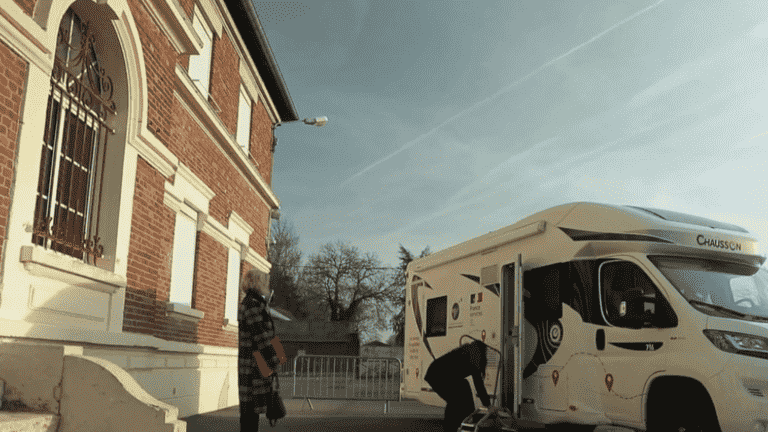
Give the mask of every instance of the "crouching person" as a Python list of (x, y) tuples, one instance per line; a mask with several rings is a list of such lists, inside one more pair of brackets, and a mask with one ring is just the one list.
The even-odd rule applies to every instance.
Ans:
[(427, 370), (424, 378), (438, 395), (446, 401), (444, 427), (445, 432), (456, 432), (465, 418), (474, 412), (475, 406), (471, 388), (465, 377), (471, 376), (480, 399), (484, 406), (490, 406), (490, 399), (483, 382), (487, 364), (487, 347), (483, 342), (475, 341), (469, 344), (463, 345), (434, 360)]

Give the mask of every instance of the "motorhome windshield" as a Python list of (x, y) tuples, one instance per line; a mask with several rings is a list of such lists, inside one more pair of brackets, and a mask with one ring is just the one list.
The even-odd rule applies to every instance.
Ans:
[(768, 271), (764, 268), (758, 268), (746, 265), (728, 262), (702, 259), (661, 256), (648, 257), (682, 295), (696, 308), (704, 313), (715, 316), (763, 321), (768, 320)]

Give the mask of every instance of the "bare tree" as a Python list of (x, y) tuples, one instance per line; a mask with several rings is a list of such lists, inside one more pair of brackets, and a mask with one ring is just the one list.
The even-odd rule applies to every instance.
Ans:
[(386, 317), (392, 310), (392, 304), (397, 296), (397, 291), (392, 288), (392, 272), (383, 269), (379, 260), (374, 254), (368, 253), (364, 255), (356, 248), (341, 242), (324, 244), (316, 255), (311, 256), (303, 277), (308, 301), (317, 307), (319, 312), (332, 321), (353, 322), (357, 324), (365, 341), (375, 332), (386, 329)]
[(274, 223), (271, 231), (273, 244), (269, 249), (267, 258), (272, 265), (270, 276), (270, 288), (274, 290), (274, 296), (272, 304), (286, 309), (297, 318), (301, 319), (309, 315), (306, 302), (302, 297), (299, 282), (300, 269), (302, 256), (299, 247), (299, 238), (290, 222), (283, 218)]
[[(390, 344), (403, 346), (405, 339), (405, 308), (406, 304), (405, 293), (405, 286), (407, 282), (407, 267), (409, 263), (415, 259), (414, 255), (408, 250), (400, 244), (398, 253), (400, 262), (397, 269), (397, 272), (394, 278), (393, 286), (399, 294), (395, 300), (395, 304), (399, 312), (391, 318), (390, 322), (391, 328), (395, 333), (390, 339)], [(431, 253), (428, 246), (420, 253), (419, 258), (425, 257)]]

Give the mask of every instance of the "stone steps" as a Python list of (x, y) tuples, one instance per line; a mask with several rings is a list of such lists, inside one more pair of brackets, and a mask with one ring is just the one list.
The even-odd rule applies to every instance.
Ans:
[(47, 413), (12, 412), (6, 411), (0, 411), (0, 432), (55, 432), (58, 426), (59, 416), (54, 414)]

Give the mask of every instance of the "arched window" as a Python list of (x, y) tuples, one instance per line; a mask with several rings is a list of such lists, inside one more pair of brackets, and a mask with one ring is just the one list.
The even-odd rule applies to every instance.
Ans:
[(88, 25), (70, 8), (61, 22), (48, 102), (34, 217), (33, 243), (80, 259), (92, 265), (105, 253), (99, 234), (101, 220), (100, 215), (108, 139), (115, 131), (109, 126), (114, 120), (116, 106), (112, 99), (113, 83), (100, 65), (94, 49), (95, 37)]

